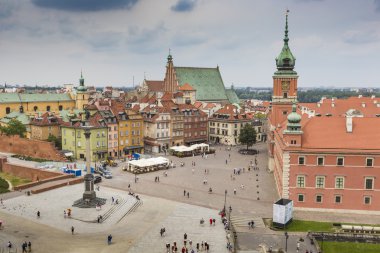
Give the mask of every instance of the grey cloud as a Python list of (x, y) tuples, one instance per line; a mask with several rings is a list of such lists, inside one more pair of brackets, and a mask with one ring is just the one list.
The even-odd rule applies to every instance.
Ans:
[(192, 11), (197, 3), (197, 0), (178, 0), (178, 2), (174, 5), (171, 8), (172, 11), (181, 12), (187, 12)]
[(135, 26), (128, 28), (128, 36), (126, 41), (127, 45), (133, 52), (143, 54), (147, 54), (155, 52), (161, 48), (161, 43), (162, 39), (166, 36), (167, 29), (163, 23), (161, 23), (156, 26), (152, 28), (142, 28)]
[(40, 7), (55, 9), (59, 10), (70, 11), (84, 12), (89, 11), (89, 12), (94, 11), (111, 10), (123, 8), (129, 9), (133, 7), (139, 0), (32, 0), (32, 3), (37, 6)]
[(380, 0), (374, 0), (374, 2), (376, 9), (377, 12), (380, 12)]
[(376, 43), (380, 41), (380, 35), (374, 30), (369, 30), (365, 31), (350, 31), (345, 34), (343, 38), (344, 42), (348, 43), (349, 44), (361, 44)]

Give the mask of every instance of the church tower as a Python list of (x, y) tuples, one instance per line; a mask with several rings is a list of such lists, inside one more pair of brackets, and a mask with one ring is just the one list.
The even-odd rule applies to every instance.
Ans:
[(173, 63), (173, 58), (171, 54), (169, 49), (169, 54), (167, 58), (166, 72), (164, 82), (164, 92), (177, 92), (178, 88), (178, 83), (176, 77), (175, 71)]
[(285, 29), (284, 44), (282, 50), (280, 54), (276, 59), (276, 63), (277, 69), (273, 76), (273, 86), (272, 103), (271, 120), (271, 124), (275, 127), (283, 122), (292, 109), (292, 104), (297, 101), (297, 83), (298, 75), (294, 70), (296, 58), (292, 54), (288, 44), (289, 40), (288, 33), (288, 16), (289, 10), (286, 13), (286, 22)]
[(77, 87), (76, 98), (76, 108), (79, 109), (84, 109), (84, 106), (88, 104), (89, 99), (89, 95), (87, 89), (84, 85), (84, 79), (81, 71), (81, 77), (79, 80), (79, 86)]

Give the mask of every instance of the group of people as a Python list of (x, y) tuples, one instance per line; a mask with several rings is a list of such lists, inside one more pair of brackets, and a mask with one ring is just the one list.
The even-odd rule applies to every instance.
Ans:
[[(31, 247), (32, 245), (30, 241), (28, 242), (25, 241), (22, 245), (22, 252), (25, 253), (23, 252), (27, 253), (25, 252), (31, 252)], [(10, 246), (9, 248), (11, 248)]]
[(180, 252), (178, 251), (177, 242), (173, 242), (173, 244), (167, 243), (166, 244), (166, 252), (169, 253), (196, 253), (202, 251), (209, 252), (210, 248), (210, 245), (205, 241), (201, 241), (201, 243), (196, 243), (195, 248), (193, 246), (193, 242), (187, 238), (187, 234), (185, 232), (184, 237), (184, 242)]

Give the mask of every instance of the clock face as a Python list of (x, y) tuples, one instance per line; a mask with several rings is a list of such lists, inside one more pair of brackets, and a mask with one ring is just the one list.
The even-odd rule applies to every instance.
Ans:
[(282, 90), (289, 90), (290, 85), (290, 81), (282, 81)]

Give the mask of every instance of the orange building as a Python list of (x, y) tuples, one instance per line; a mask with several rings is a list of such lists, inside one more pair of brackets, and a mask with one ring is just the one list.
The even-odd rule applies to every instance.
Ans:
[(375, 97), (368, 98), (324, 99), (318, 103), (296, 104), (297, 94), (297, 77), (294, 71), (295, 59), (288, 48), (287, 25), (286, 21), (284, 47), (280, 55), (276, 60), (278, 70), (273, 77), (274, 83), (272, 105), (269, 115), (269, 156), (269, 168), (273, 171), (277, 189), (280, 197), (293, 200), (295, 209), (316, 209), (335, 212), (339, 210), (343, 212), (352, 211), (357, 212), (380, 211), (380, 130), (380, 107)]

